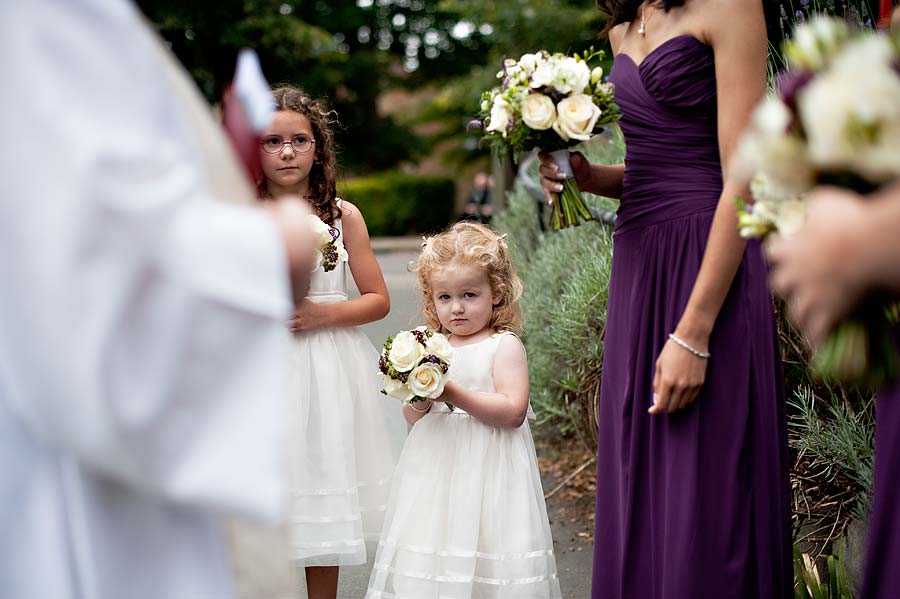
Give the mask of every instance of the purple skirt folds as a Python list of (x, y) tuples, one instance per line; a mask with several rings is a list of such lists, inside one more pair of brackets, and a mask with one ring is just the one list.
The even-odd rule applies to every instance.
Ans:
[(627, 146), (625, 178), (615, 237), (600, 404), (595, 548), (592, 598), (599, 599), (779, 599), (792, 597), (789, 471), (783, 380), (771, 297), (766, 283), (767, 271), (758, 243), (750, 242), (712, 333), (706, 383), (698, 400), (686, 410), (670, 415), (649, 416), (655, 360), (681, 317), (698, 273), (722, 187), (717, 135), (715, 73), (712, 49), (690, 36), (679, 36), (663, 44), (638, 66), (626, 55), (618, 54), (610, 75), (623, 116), (621, 123)]
[(863, 589), (860, 599), (893, 599), (900, 595), (900, 485), (896, 482), (900, 471), (900, 385), (892, 391), (879, 393), (876, 404), (875, 459), (874, 494), (872, 510), (869, 523), (869, 533)]

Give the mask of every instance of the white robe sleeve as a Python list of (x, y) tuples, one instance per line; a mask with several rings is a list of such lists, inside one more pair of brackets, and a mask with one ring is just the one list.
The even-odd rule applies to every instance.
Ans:
[(210, 509), (274, 518), (278, 515), (283, 488), (279, 446), (287, 333), (283, 324), (291, 309), (284, 247), (270, 218), (254, 208), (216, 203), (190, 128), (162, 70), (152, 38), (130, 6), (90, 0), (37, 0), (0, 6), (0, 131), (0, 358), (5, 376), (3, 388), (17, 414), (33, 434), (92, 469), (141, 492)]

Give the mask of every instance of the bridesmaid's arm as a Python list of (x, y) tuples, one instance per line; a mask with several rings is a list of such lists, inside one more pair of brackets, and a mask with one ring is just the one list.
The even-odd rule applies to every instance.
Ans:
[[(748, 197), (749, 189), (728, 177), (728, 166), (739, 138), (755, 106), (765, 94), (767, 38), (764, 14), (760, 3), (743, 0), (700, 1), (703, 5), (701, 9), (709, 24), (707, 37), (714, 50), (718, 105), (718, 133), (724, 185), (711, 228), (703, 261), (687, 305), (674, 333), (693, 348), (703, 352), (708, 351), (709, 337), (741, 261), (746, 245), (738, 232), (735, 198)], [(697, 357), (669, 340), (658, 357), (654, 379), (654, 405), (650, 409), (651, 413), (671, 412), (684, 407), (696, 398), (705, 379), (706, 360)]]
[(295, 317), (291, 322), (291, 331), (298, 332), (314, 330), (319, 328), (356, 326), (379, 320), (385, 317), (390, 309), (390, 301), (388, 291), (379, 265), (372, 249), (365, 222), (358, 207), (346, 201), (342, 201), (342, 214), (343, 242), (348, 253), (350, 269), (361, 296), (350, 301), (330, 304), (318, 304), (305, 300), (298, 304), (295, 313)]

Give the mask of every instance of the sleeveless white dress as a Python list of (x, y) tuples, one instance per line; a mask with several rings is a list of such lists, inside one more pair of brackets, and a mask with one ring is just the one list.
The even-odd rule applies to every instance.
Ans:
[[(457, 408), (452, 412), (442, 403), (434, 403), (430, 413), (417, 422), (407, 438), (395, 475), (386, 516), (366, 599), (555, 599), (561, 597), (550, 528), (528, 419), (517, 429), (489, 426)], [(496, 334), (477, 343), (454, 348), (450, 379), (470, 389), (495, 393), (492, 373), (495, 353), (503, 334)], [(529, 406), (528, 418), (535, 418)]]
[[(400, 403), (381, 394), (377, 368), (378, 353), (358, 326), (322, 329), (294, 335), (290, 358), (290, 386), (295, 413), (290, 427), (293, 456), (291, 461), (293, 494), (290, 517), (293, 556), (298, 566), (341, 566), (363, 564), (367, 561), (367, 543), (372, 551), (379, 537), (395, 464), (407, 429)], [(347, 302), (347, 262), (341, 262), (333, 271), (325, 272), (321, 267), (313, 273), (308, 299), (317, 303)], [(342, 224), (338, 219), (333, 226), (342, 232)]]

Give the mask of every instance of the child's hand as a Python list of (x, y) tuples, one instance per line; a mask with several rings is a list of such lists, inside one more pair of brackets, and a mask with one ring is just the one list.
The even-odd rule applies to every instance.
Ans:
[(296, 306), (294, 316), (288, 323), (290, 331), (294, 333), (299, 333), (311, 331), (321, 328), (325, 326), (326, 309), (321, 305), (313, 302), (305, 298)]

